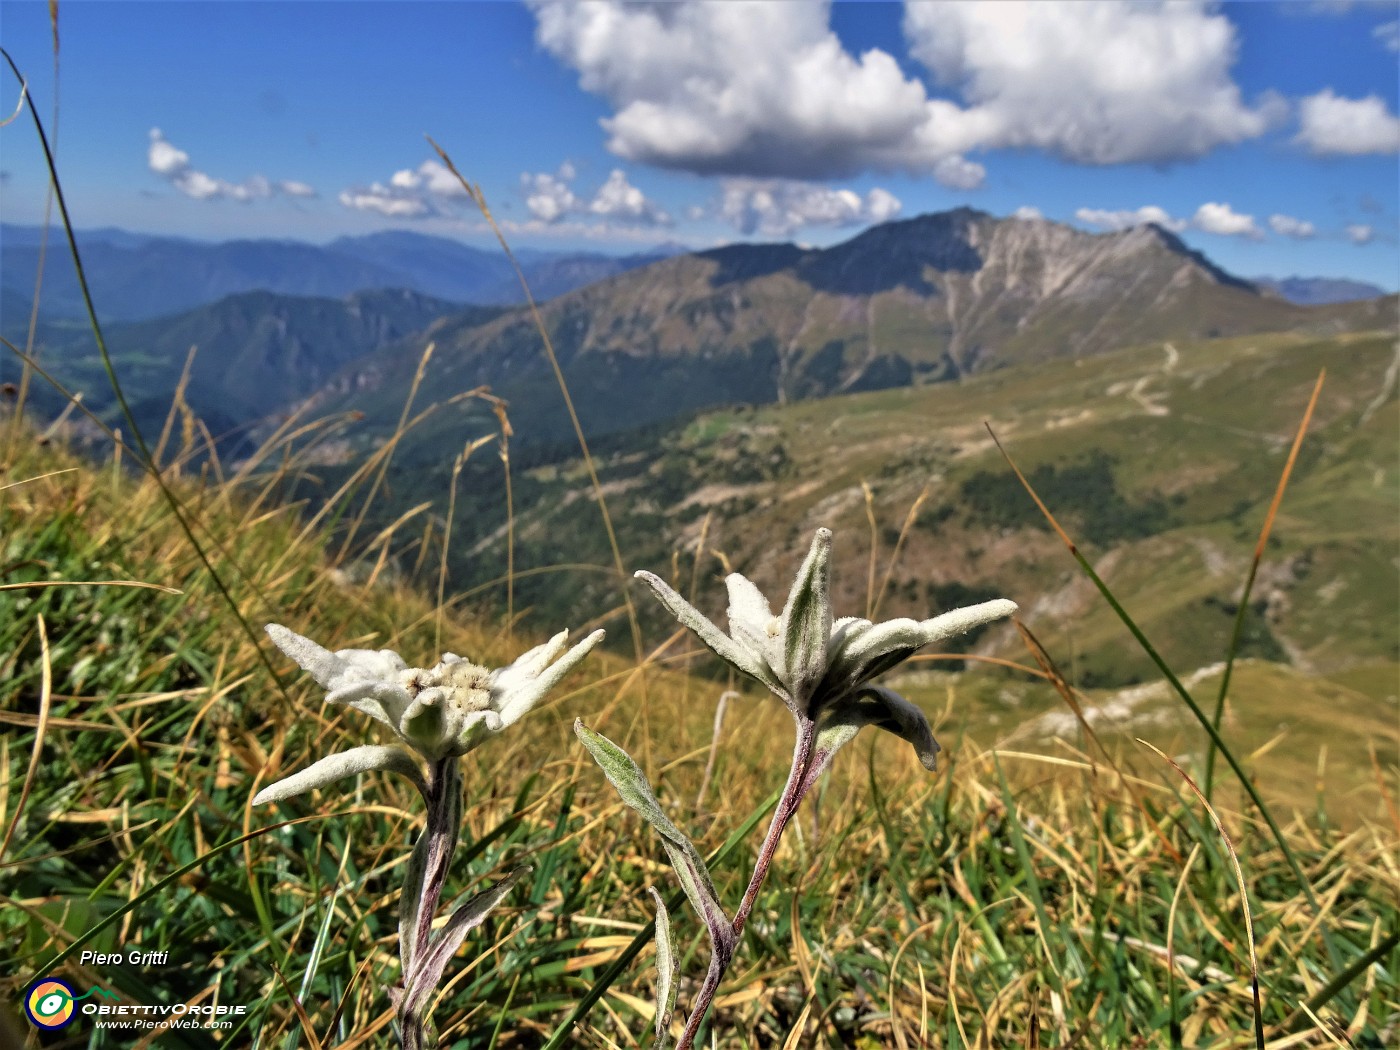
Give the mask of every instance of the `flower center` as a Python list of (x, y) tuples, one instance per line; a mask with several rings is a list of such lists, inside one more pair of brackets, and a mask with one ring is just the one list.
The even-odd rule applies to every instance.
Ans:
[(461, 710), (468, 712), (485, 711), (491, 709), (491, 695), (489, 687), (489, 670), (465, 660), (460, 660), (446, 666), (440, 673), (441, 685), (447, 689), (448, 699)]

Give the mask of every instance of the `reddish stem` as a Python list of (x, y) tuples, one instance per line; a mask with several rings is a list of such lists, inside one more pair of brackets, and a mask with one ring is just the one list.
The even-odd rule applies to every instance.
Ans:
[(728, 946), (715, 944), (705, 979), (697, 996), (676, 1050), (691, 1050), (701, 1023), (713, 1000), (731, 961), (739, 939), (776, 854), (781, 836), (815, 780), (810, 774), (815, 753), (816, 723), (799, 715), (798, 730), (791, 770), (763, 842), (749, 883), (731, 926), (733, 935)]

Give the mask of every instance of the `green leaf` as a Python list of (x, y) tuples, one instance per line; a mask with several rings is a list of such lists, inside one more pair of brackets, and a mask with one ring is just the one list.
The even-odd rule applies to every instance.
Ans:
[(657, 912), (655, 921), (657, 979), (655, 1028), (656, 1036), (653, 1050), (666, 1050), (670, 1043), (669, 1030), (674, 1010), (677, 993), (677, 979), (679, 971), (679, 961), (674, 952), (668, 912), (661, 896), (653, 886), (647, 888), (654, 900)]
[[(576, 1003), (570, 1013), (556, 1028), (541, 1050), (561, 1050), (576, 1026), (592, 1009), (654, 935), (654, 924), (647, 924), (604, 970)], [(772, 794), (749, 814), (745, 821), (732, 831), (723, 844), (710, 855), (710, 863), (717, 863), (726, 857), (751, 834), (763, 817), (772, 811), (782, 795), (782, 789), (775, 789)], [(683, 893), (677, 892), (668, 897), (672, 908), (680, 905)]]
[(624, 802), (639, 813), (662, 837), (663, 845), (689, 899), (704, 922), (716, 948), (732, 948), (734, 937), (731, 923), (718, 901), (709, 872), (698, 850), (663, 811), (645, 775), (625, 751), (609, 739), (589, 729), (579, 719), (573, 724), (576, 734), (618, 792)]
[(416, 966), (405, 990), (399, 1009), (403, 1018), (419, 1018), (428, 1005), (428, 999), (440, 983), (446, 967), (469, 931), (479, 925), (504, 898), (517, 882), (532, 870), (531, 866), (523, 865), (516, 868), (507, 876), (484, 891), (475, 895), (454, 911), (446, 924)]

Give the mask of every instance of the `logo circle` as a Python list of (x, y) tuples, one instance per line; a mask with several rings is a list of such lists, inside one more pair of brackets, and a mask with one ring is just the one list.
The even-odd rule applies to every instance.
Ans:
[(29, 1020), (37, 1027), (48, 1029), (59, 1029), (69, 1024), (75, 1016), (74, 995), (72, 988), (61, 980), (47, 979), (31, 986), (24, 1000), (24, 1009)]

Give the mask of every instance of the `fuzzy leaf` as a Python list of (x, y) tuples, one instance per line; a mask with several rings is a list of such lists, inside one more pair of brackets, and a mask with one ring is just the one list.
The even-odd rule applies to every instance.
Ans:
[(500, 677), (493, 680), (493, 688), (504, 686), (498, 702), (502, 728), (511, 725), (526, 713), (600, 643), (606, 633), (600, 629), (594, 631), (570, 649), (552, 665), (548, 664), (563, 646), (568, 632), (561, 632), (548, 643), (529, 652), (516, 663), (525, 665), (518, 669), (513, 665), (500, 673)]
[(1011, 614), (1018, 608), (1014, 602), (1000, 599), (946, 613), (923, 622), (903, 618), (872, 624), (866, 621), (856, 621), (834, 638), (829, 669), (817, 693), (820, 704), (839, 701), (867, 682), (909, 658), (921, 647)]
[(522, 865), (512, 870), (507, 876), (484, 891), (475, 895), (454, 911), (446, 924), (434, 940), (409, 979), (400, 1008), (401, 1016), (420, 1017), (428, 1002), (429, 998), (441, 982), (445, 968), (470, 930), (481, 924), (489, 913), (497, 906), (520, 879), (532, 871), (531, 865)]
[(905, 739), (914, 747), (922, 765), (931, 771), (936, 770), (936, 756), (940, 748), (921, 709), (894, 691), (885, 687), (866, 687), (856, 695), (835, 704), (822, 718), (815, 745), (818, 760), (813, 766), (828, 764), (834, 753), (851, 740), (865, 725), (875, 725)]
[(422, 890), (427, 873), (431, 837), (426, 829), (416, 842), (405, 867), (404, 882), (401, 890), (399, 908), (399, 938), (402, 979), (406, 982), (415, 970), (416, 959), (418, 915), (422, 904)]
[(731, 924), (718, 900), (707, 868), (698, 850), (663, 811), (645, 775), (625, 751), (609, 739), (589, 729), (579, 719), (574, 724), (575, 732), (626, 804), (638, 812), (662, 837), (664, 847), (692, 905), (705, 923), (713, 943), (731, 949), (734, 938)]
[(652, 1050), (665, 1050), (670, 1044), (670, 1026), (676, 1002), (679, 961), (674, 952), (668, 912), (661, 896), (654, 887), (649, 887), (648, 891), (654, 900), (657, 911), (655, 925), (657, 978), (655, 1027), (656, 1037)]
[(347, 666), (345, 662), (323, 647), (279, 624), (267, 624), (265, 630), (277, 647), (311, 675), (323, 687), (329, 688), (332, 682), (344, 674)]
[(1007, 599), (996, 599), (976, 605), (953, 610), (922, 622), (921, 626), (925, 635), (925, 644), (943, 640), (965, 632), (973, 628), (1013, 614), (1019, 609), (1016, 603)]
[(829, 558), (832, 534), (829, 529), (819, 528), (791, 591), (781, 618), (785, 675), (795, 705), (804, 712), (826, 669), (826, 649), (832, 626), (831, 601), (829, 591)]
[(252, 800), (253, 806), (279, 801), (365, 771), (380, 769), (398, 773), (408, 778), (426, 799), (427, 788), (418, 764), (407, 750), (397, 745), (365, 745), (325, 757), (299, 772), (263, 788)]
[(725, 580), (729, 601), (727, 611), (730, 634), (734, 640), (754, 654), (759, 661), (771, 668), (776, 664), (781, 664), (781, 640), (779, 636), (779, 621), (774, 618), (767, 600), (753, 583), (739, 573), (730, 573)]
[(765, 661), (743, 645), (728, 636), (661, 579), (646, 571), (639, 571), (634, 575), (648, 584), (661, 602), (682, 625), (695, 632), (704, 644), (736, 669), (758, 681), (785, 698), (788, 691), (777, 680)]

